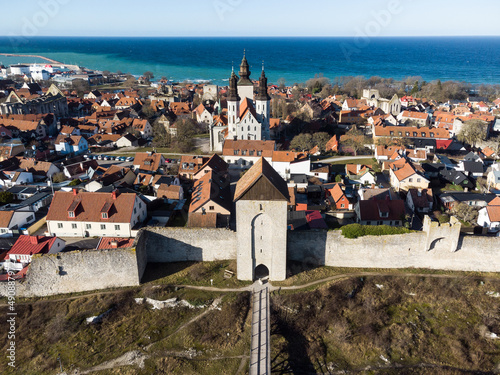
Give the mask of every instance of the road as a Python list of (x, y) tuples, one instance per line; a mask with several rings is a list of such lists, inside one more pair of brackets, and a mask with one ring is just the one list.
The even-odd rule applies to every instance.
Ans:
[(317, 162), (329, 163), (341, 161), (345, 161), (359, 159), (373, 159), (374, 156), (370, 155), (372, 156), (361, 155), (363, 156), (350, 156), (334, 157), (326, 159), (318, 160)]
[(251, 341), (250, 364), (250, 375), (256, 375), (271, 374), (270, 345), (270, 327), (269, 284), (261, 284), (257, 281), (254, 285), (254, 290), (252, 296), (252, 332)]

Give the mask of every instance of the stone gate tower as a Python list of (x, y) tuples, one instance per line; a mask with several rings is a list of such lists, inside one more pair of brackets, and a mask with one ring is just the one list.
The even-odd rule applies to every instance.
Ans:
[(287, 206), (289, 199), (287, 184), (268, 162), (262, 157), (238, 182), (235, 193), (237, 229), (237, 277), (241, 280), (254, 280), (260, 277), (269, 276), (270, 280), (280, 281), (286, 279), (287, 237)]

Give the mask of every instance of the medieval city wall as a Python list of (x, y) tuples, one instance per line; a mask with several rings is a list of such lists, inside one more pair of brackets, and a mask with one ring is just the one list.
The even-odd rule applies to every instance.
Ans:
[(221, 260), (236, 259), (237, 241), (236, 232), (225, 229), (182, 228), (181, 228), (163, 227), (165, 228), (148, 228), (141, 231), (138, 235), (146, 237), (141, 244), (137, 243), (137, 247), (146, 251), (148, 262), (165, 263), (171, 262), (194, 261), (214, 261)]
[[(430, 240), (427, 232), (421, 232), (401, 235), (379, 236), (367, 236), (354, 239), (348, 239), (343, 237), (340, 231), (288, 232), (288, 259), (306, 262), (315, 265), (324, 265), (338, 267), (369, 268), (421, 268), (463, 271), (500, 272), (500, 238), (469, 236), (459, 236), (457, 240), (441, 236), (440, 227)], [(449, 232), (454, 230), (446, 226), (442, 232)], [(450, 250), (455, 243), (454, 251)], [(428, 243), (432, 244), (427, 248)]]
[[(138, 260), (138, 256), (144, 256), (135, 249), (113, 249), (111, 250), (100, 250), (78, 251), (63, 253), (39, 255), (34, 255), (25, 280), (16, 282), (16, 297), (37, 297), (105, 289), (118, 287), (135, 286), (140, 284), (139, 264), (143, 267), (142, 263)], [(8, 283), (3, 281), (0, 285), (0, 296), (6, 296), (8, 292)]]

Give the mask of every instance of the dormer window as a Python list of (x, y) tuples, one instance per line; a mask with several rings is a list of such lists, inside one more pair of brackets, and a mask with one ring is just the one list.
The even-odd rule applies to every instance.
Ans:
[(102, 219), (108, 219), (108, 215), (107, 212), (102, 212), (101, 215)]
[(257, 151), (257, 156), (262, 156), (262, 151), (258, 150), (260, 151)]
[(70, 218), (74, 218), (75, 216), (75, 212), (73, 211), (68, 211), (68, 217)]

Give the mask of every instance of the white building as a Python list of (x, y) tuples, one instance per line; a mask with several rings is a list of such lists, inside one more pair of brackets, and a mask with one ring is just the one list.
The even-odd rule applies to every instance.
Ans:
[[(254, 95), (254, 86), (250, 78), (249, 64), (244, 56), (239, 71), (240, 77), (239, 79), (233, 71), (231, 76), (227, 98), (227, 116), (228, 122), (226, 139), (231, 140), (253, 140), (264, 141), (270, 139), (270, 97), (267, 90), (267, 79), (265, 75), (264, 68), (259, 79), (259, 87), (256, 95)], [(211, 134), (211, 146), (213, 150), (222, 148), (220, 144), (215, 144), (225, 140), (219, 136), (222, 130), (212, 127), (211, 132), (216, 132), (216, 134)]]
[(71, 192), (60, 191), (55, 193), (54, 197), (47, 216), (47, 225), (48, 231), (51, 235), (63, 237), (91, 237), (95, 236), (104, 237), (134, 237), (133, 228), (137, 229), (147, 216), (146, 204), (135, 194), (125, 193), (121, 194), (116, 190), (111, 193), (81, 192), (75, 189)]
[(13, 237), (14, 231), (18, 231), (22, 228), (26, 228), (35, 221), (35, 216), (34, 212), (30, 211), (25, 211), (20, 210), (16, 211), (0, 211), (0, 238), (9, 237)]
[(490, 202), (487, 206), (479, 210), (478, 219), (477, 221), (479, 226), (486, 228), (490, 231), (496, 231), (500, 230), (500, 198), (498, 197)]

